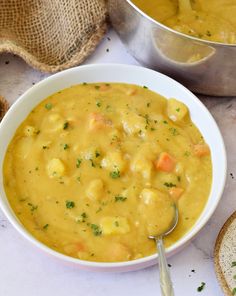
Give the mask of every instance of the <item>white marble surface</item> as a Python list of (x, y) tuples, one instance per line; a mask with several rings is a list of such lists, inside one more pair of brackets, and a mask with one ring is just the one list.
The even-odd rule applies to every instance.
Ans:
[[(67, 266), (63, 263), (42, 253), (17, 233), (0, 211), (0, 296), (14, 296), (18, 295), (31, 296), (49, 296), (53, 295), (62, 296), (71, 296), (138, 295), (160, 295), (158, 279), (158, 267), (156, 266), (135, 272), (120, 274), (106, 274), (81, 271), (76, 267)], [(234, 193), (236, 189), (236, 141), (234, 128), (236, 127), (236, 102), (234, 98), (213, 98), (201, 97), (203, 101), (207, 106), (216, 120), (223, 134), (228, 154), (228, 171), (226, 188), (219, 206), (207, 225), (193, 242), (181, 252), (169, 259), (176, 295), (187, 296), (203, 295), (212, 296), (219, 296), (223, 295), (215, 277), (213, 262), (213, 250), (216, 237), (221, 227), (227, 218), (236, 209), (236, 199)], [(48, 76), (32, 69), (19, 58), (8, 54), (1, 54), (0, 59), (0, 93), (12, 104), (18, 97), (33, 84)], [(138, 63), (128, 54), (114, 32), (110, 31), (96, 51), (85, 63), (105, 63), (110, 62), (136, 64)], [(201, 282), (206, 282), (205, 289), (200, 293), (196, 291)], [(111, 37), (111, 41), (107, 40), (107, 36)], [(235, 174), (235, 179), (230, 174)], [(195, 272), (191, 272), (194, 268)]]

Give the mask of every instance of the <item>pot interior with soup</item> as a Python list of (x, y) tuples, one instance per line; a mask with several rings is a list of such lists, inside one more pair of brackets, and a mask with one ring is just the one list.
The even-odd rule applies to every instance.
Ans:
[(210, 150), (200, 132), (191, 120), (187, 106), (175, 98), (167, 99), (143, 86), (113, 83), (104, 83), (90, 84), (84, 83), (63, 90), (48, 97), (33, 109), (17, 130), (7, 149), (4, 164), (4, 187), (11, 206), (23, 226), (38, 240), (56, 251), (79, 259), (102, 262), (115, 262), (132, 260), (156, 253), (155, 243), (147, 237), (151, 231), (161, 232), (169, 222), (170, 207), (179, 206), (179, 222), (175, 230), (165, 238), (165, 246), (170, 246), (186, 234), (196, 222), (203, 210), (210, 192), (212, 180), (212, 167)]
[(236, 0), (191, 0), (132, 0), (133, 3), (152, 18), (177, 31), (195, 37), (216, 42), (232, 44), (236, 44)]

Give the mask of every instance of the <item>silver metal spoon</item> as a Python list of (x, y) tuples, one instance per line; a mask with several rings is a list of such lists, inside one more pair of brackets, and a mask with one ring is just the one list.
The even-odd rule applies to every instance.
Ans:
[(165, 251), (163, 241), (163, 237), (164, 237), (171, 233), (175, 228), (178, 222), (178, 209), (176, 205), (174, 206), (175, 210), (175, 214), (173, 218), (173, 220), (170, 226), (165, 232), (165, 233), (149, 235), (149, 238), (155, 240), (156, 242), (158, 252), (158, 256), (160, 275), (160, 285), (162, 296), (174, 296), (174, 291), (173, 286), (170, 275), (165, 255)]

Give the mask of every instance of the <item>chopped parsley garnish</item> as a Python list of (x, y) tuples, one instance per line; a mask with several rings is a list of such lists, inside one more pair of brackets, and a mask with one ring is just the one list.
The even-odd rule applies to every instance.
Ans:
[(142, 130), (139, 130), (138, 134), (141, 135), (142, 135), (143, 131), (142, 133)]
[(167, 183), (169, 182), (165, 182), (164, 185), (169, 188), (177, 187), (176, 186), (176, 184), (174, 184), (171, 182)]
[(180, 108), (177, 108), (176, 111), (179, 112), (180, 112)]
[(96, 104), (97, 107), (101, 107), (101, 102), (97, 101)]
[(151, 131), (155, 131), (156, 129), (152, 127), (150, 129)]
[(170, 128), (169, 129), (169, 130), (173, 136), (175, 136), (179, 135), (179, 133), (177, 129), (172, 127)]
[(177, 176), (178, 183), (179, 182), (181, 181), (181, 176)]
[(86, 222), (86, 220), (88, 217), (86, 213), (84, 212), (80, 215), (81, 216), (77, 218), (76, 221), (76, 222), (80, 223), (78, 222), (84, 222), (82, 223)]
[(81, 181), (80, 178), (81, 177), (77, 177), (76, 179), (79, 183)]
[(110, 177), (114, 179), (120, 178), (120, 171), (119, 170), (115, 170), (117, 171), (110, 172)]
[(95, 85), (95, 89), (98, 89), (96, 90), (100, 89), (100, 86), (99, 85)]
[(147, 126), (150, 122), (149, 117), (149, 115), (147, 114), (145, 114), (144, 118), (145, 118)]
[(100, 206), (96, 212), (96, 213), (100, 213), (98, 212), (102, 211), (102, 208)]
[(188, 157), (189, 155), (190, 157), (190, 152), (189, 151), (185, 151), (184, 156)]
[(51, 110), (52, 108), (52, 104), (51, 103), (47, 103), (46, 105), (45, 103), (45, 107), (47, 110)]
[(79, 168), (82, 162), (82, 159), (77, 159), (76, 163), (76, 167)]
[(66, 203), (66, 208), (71, 209), (75, 207), (75, 203), (72, 201), (67, 200)]
[(148, 89), (148, 87), (144, 85), (143, 87), (144, 89)]
[(36, 205), (31, 204), (33, 203), (28, 203), (28, 206), (30, 206), (30, 211), (32, 212), (36, 210), (37, 210), (38, 206)]
[(88, 84), (85, 82), (83, 82), (84, 87), (86, 85)]
[(69, 145), (68, 144), (64, 144), (63, 149), (65, 150), (69, 148)]
[(68, 128), (69, 124), (68, 120), (67, 122), (64, 123), (63, 128), (64, 130)]
[(123, 202), (128, 199), (126, 198), (128, 197), (118, 196), (120, 195), (116, 196), (115, 197), (115, 202), (119, 202), (119, 201)]
[(164, 124), (168, 124), (168, 123), (165, 119), (163, 122)]
[(97, 150), (95, 153), (96, 158), (100, 156), (100, 154)]
[(43, 227), (43, 229), (47, 229), (49, 225), (50, 224), (45, 224)]
[(95, 163), (94, 163), (93, 159), (89, 159), (90, 163), (91, 161), (91, 166), (94, 167), (95, 167)]
[(81, 215), (82, 218), (85, 219), (88, 217), (86, 213), (84, 211)]
[(212, 36), (211, 32), (208, 30), (207, 29), (206, 35), (210, 37), (211, 36)]
[(119, 223), (120, 222), (116, 221), (114, 223), (116, 227), (119, 227)]
[(97, 236), (98, 236), (102, 235), (102, 231), (99, 225), (93, 224), (90, 225), (90, 226), (92, 230), (94, 235)]
[(46, 149), (50, 149), (48, 148), (50, 147), (46, 146), (41, 147), (45, 150)]
[(233, 261), (231, 265), (231, 267), (236, 267), (236, 261)]
[(201, 292), (204, 288), (206, 284), (207, 283), (202, 282), (201, 284), (197, 289), (198, 292)]
[(147, 105), (147, 107), (150, 107), (150, 104), (152, 103), (148, 102)]

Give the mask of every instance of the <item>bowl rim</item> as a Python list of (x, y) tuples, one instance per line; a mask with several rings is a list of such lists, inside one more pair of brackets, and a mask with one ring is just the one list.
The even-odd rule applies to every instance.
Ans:
[(187, 39), (189, 39), (193, 41), (197, 41), (212, 46), (212, 45), (222, 47), (230, 47), (235, 48), (236, 46), (236, 44), (229, 44), (221, 42), (217, 42), (199, 38), (189, 35), (182, 33), (171, 28), (154, 19), (147, 14), (143, 11), (130, 0), (125, 0), (129, 5), (133, 7), (135, 11), (137, 11), (140, 15), (156, 25), (158, 25), (164, 29)]
[[(222, 149), (222, 164), (223, 162), (222, 173), (223, 177), (221, 181), (221, 189), (214, 204), (203, 218), (202, 215), (206, 207), (206, 205), (195, 223), (189, 231), (175, 243), (166, 249), (166, 253), (170, 255), (185, 245), (194, 238), (205, 225), (213, 214), (220, 201), (225, 186), (227, 170), (227, 162), (225, 146), (222, 135), (213, 117), (204, 104), (188, 89), (178, 82), (164, 74), (144, 67), (133, 65), (111, 63), (99, 64), (94, 64), (84, 65), (68, 69), (52, 75), (42, 80), (31, 87), (16, 100), (7, 113), (0, 124), (0, 135), (5, 128), (4, 126), (6, 121), (13, 116), (19, 105), (24, 101), (28, 101), (32, 95), (40, 86), (44, 86), (53, 83), (65, 75), (75, 72), (76, 73), (86, 68), (92, 70), (96, 68), (107, 68), (107, 69), (115, 67), (121, 68), (126, 71), (146, 71), (151, 72), (155, 75), (158, 75), (168, 80), (175, 87), (181, 88), (186, 94), (186, 91), (193, 101), (206, 113), (213, 124), (219, 137), (218, 139)], [(18, 218), (9, 204), (9, 208), (3, 201), (1, 194), (0, 197), (0, 207), (13, 226), (31, 243), (47, 253), (65, 261), (74, 263), (83, 268), (94, 269), (105, 271), (115, 270), (120, 271), (120, 268), (124, 268), (129, 267), (129, 270), (135, 270), (134, 266), (138, 265), (149, 266), (149, 262), (157, 262), (158, 254), (155, 254), (130, 261), (114, 262), (99, 262), (83, 260), (65, 255), (51, 248), (37, 240), (23, 225)], [(2, 169), (1, 167), (0, 177), (2, 173)], [(69, 83), (68, 87), (72, 85)], [(43, 101), (45, 97), (40, 100)], [(9, 202), (6, 195), (7, 202)], [(38, 102), (35, 107), (40, 103)], [(194, 226), (198, 223), (197, 227)], [(3, 190), (5, 194), (4, 187)]]

